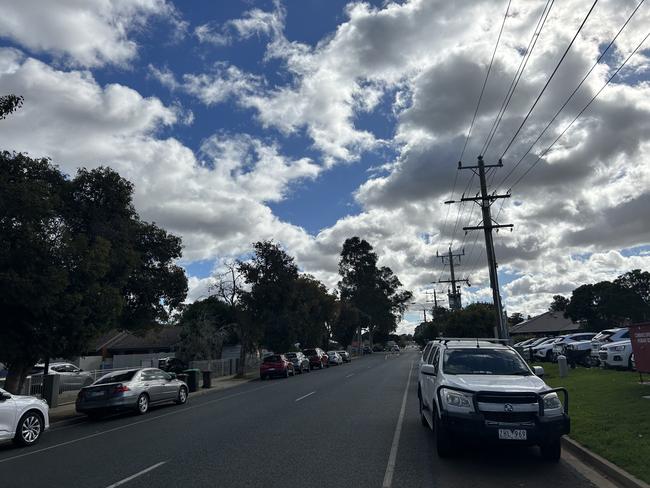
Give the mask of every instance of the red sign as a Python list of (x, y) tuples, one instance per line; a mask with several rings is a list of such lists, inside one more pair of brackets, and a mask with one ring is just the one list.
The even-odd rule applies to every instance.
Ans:
[(630, 333), (633, 353), (637, 371), (644, 373), (650, 373), (650, 322), (648, 323), (643, 323), (630, 326)]

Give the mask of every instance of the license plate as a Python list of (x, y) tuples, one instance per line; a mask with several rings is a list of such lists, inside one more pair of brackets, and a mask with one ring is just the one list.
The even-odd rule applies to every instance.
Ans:
[(103, 391), (100, 391), (96, 392), (89, 392), (88, 395), (90, 397), (100, 397), (104, 395), (104, 393)]
[(527, 431), (524, 429), (498, 429), (498, 435), (499, 439), (504, 440), (527, 440)]
[(269, 368), (268, 371), (275, 371), (275, 368)]

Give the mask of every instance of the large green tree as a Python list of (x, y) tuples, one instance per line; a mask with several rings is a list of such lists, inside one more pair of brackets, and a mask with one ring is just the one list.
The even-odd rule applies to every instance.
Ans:
[(25, 155), (2, 152), (0, 157), (0, 305), (4, 313), (0, 332), (0, 360), (9, 370), (5, 386), (12, 392), (18, 391), (27, 372), (35, 362), (46, 358), (74, 356), (84, 352), (92, 339), (102, 332), (114, 327), (134, 331), (139, 331), (167, 321), (171, 312), (180, 306), (187, 293), (187, 281), (182, 269), (174, 264), (181, 255), (181, 240), (153, 224), (141, 221), (132, 204), (133, 185), (113, 170), (104, 167), (92, 170), (81, 169), (74, 178), (68, 178), (47, 159), (33, 159)]
[(312, 276), (307, 274), (302, 274), (297, 279), (294, 285), (294, 292), (291, 317), (291, 325), (298, 343), (303, 347), (311, 347), (315, 346), (328, 348), (330, 335), (330, 328), (335, 321), (337, 312), (336, 297), (327, 292), (327, 288)]
[(238, 269), (250, 289), (241, 292), (242, 305), (258, 328), (255, 332), (261, 337), (262, 343), (272, 350), (280, 352), (290, 349), (297, 339), (296, 333), (291, 321), (296, 282), (298, 278), (298, 270), (293, 257), (289, 256), (280, 245), (272, 241), (260, 241), (253, 245), (254, 252), (250, 260), (238, 262)]
[(570, 299), (562, 295), (554, 295), (551, 303), (548, 309), (553, 312), (565, 312), (570, 302)]
[(234, 323), (231, 308), (216, 296), (211, 296), (186, 305), (178, 321), (178, 325), (182, 327), (180, 351), (182, 357), (185, 361), (215, 359), (220, 359), (224, 340), (229, 334)]
[(616, 282), (603, 281), (598, 283), (582, 285), (574, 290), (564, 315), (575, 321), (584, 323), (590, 331), (599, 331), (609, 327), (620, 326), (644, 320), (648, 317), (649, 308), (640, 295), (633, 289)]
[(357, 237), (351, 237), (344, 242), (339, 263), (339, 272), (341, 279), (338, 284), (341, 300), (346, 301), (361, 312), (368, 318), (368, 325), (369, 339), (372, 345), (374, 332), (386, 336), (395, 331), (399, 322), (412, 298), (412, 293), (401, 288), (402, 284), (389, 267), (377, 267), (378, 258), (372, 247), (368, 242)]

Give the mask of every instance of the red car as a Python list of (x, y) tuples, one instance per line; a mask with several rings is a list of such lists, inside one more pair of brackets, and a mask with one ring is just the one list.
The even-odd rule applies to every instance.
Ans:
[(323, 367), (329, 367), (329, 362), (328, 355), (322, 349), (318, 348), (304, 349), (303, 352), (309, 360), (311, 369), (323, 369)]
[(294, 365), (283, 355), (275, 355), (270, 355), (264, 358), (262, 363), (260, 366), (260, 379), (264, 380), (273, 376), (278, 376), (287, 377), (295, 375)]

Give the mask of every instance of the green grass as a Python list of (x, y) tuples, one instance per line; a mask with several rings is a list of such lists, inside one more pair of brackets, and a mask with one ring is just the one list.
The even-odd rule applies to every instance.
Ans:
[(650, 482), (650, 399), (644, 399), (643, 396), (650, 396), (650, 385), (640, 385), (638, 373), (626, 371), (605, 370), (598, 368), (578, 368), (569, 371), (569, 375), (563, 379), (559, 377), (557, 364), (543, 365), (546, 373), (545, 380), (552, 387), (566, 387), (569, 393), (569, 412), (571, 419), (571, 437), (586, 447), (646, 482)]

